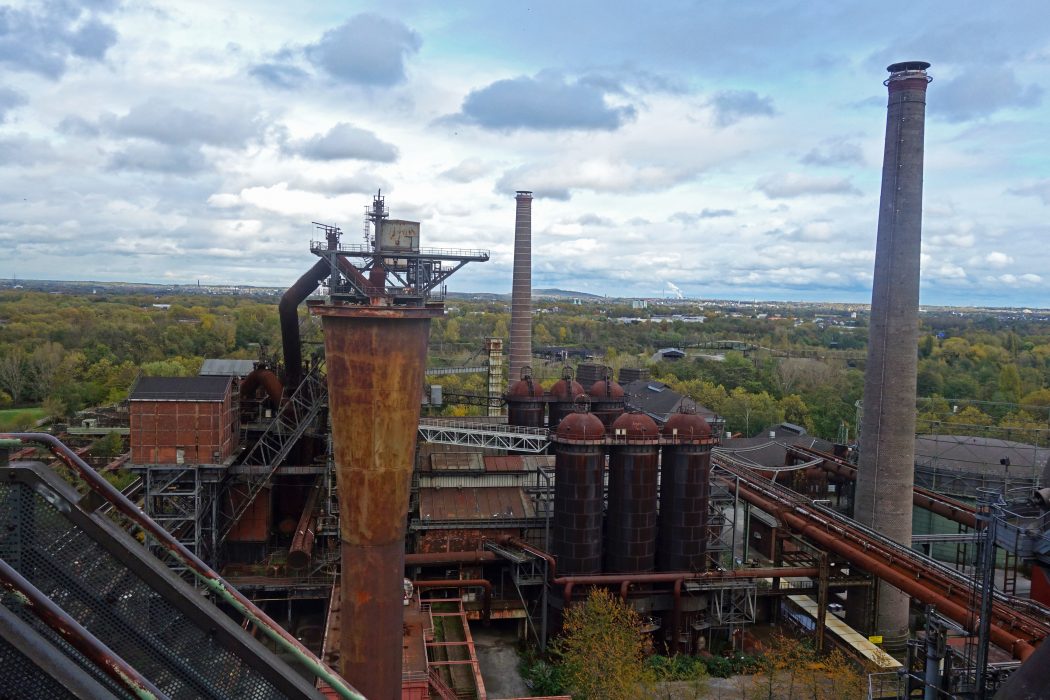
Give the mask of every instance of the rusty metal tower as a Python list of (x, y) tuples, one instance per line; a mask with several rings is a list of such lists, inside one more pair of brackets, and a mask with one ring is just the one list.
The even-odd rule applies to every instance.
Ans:
[(369, 699), (392, 700), (401, 696), (404, 546), (413, 458), (420, 411), (430, 320), (443, 314), (444, 281), (467, 262), (489, 260), (487, 250), (424, 249), (419, 246), (419, 222), (390, 220), (381, 193), (375, 197), (368, 217), (374, 229), (374, 237), (363, 245), (343, 245), (336, 237), (311, 243), (311, 251), (329, 262), (328, 296), (322, 301), (308, 303), (311, 313), (321, 317), (324, 331), (333, 455), (337, 477), (340, 514), (341, 568), (340, 654), (342, 675), (353, 682)]
[[(868, 358), (865, 375), (859, 463), (855, 495), (855, 519), (899, 543), (910, 547), (912, 532), (912, 495), (914, 480), (917, 356), (925, 112), (929, 63), (914, 61), (889, 65), (887, 120), (870, 322)], [(883, 582), (879, 588), (874, 631), (884, 637), (888, 651), (902, 649), (909, 630), (909, 596)], [(850, 593), (849, 621), (865, 629), (870, 603), (865, 593)]]

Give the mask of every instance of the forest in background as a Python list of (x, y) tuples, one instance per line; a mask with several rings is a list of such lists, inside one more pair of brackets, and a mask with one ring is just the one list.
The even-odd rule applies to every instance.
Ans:
[[(856, 409), (863, 387), (863, 357), (867, 339), (865, 316), (844, 309), (816, 311), (809, 307), (790, 313), (783, 304), (768, 308), (712, 309), (687, 300), (635, 309), (630, 304), (604, 300), (576, 305), (567, 300), (540, 300), (535, 303), (533, 346), (579, 350), (613, 367), (650, 367), (652, 376), (724, 416), (731, 431), (753, 436), (776, 422), (789, 421), (829, 439), (855, 435)], [(276, 304), (244, 297), (56, 294), (18, 290), (0, 292), (0, 411), (41, 406), (41, 413), (62, 418), (86, 407), (121, 401), (140, 374), (175, 376), (195, 374), (206, 357), (280, 361), (280, 336)], [(920, 427), (939, 432), (961, 432), (964, 425), (1006, 430), (1013, 439), (1043, 440), (1050, 415), (1050, 323), (1017, 319), (1005, 321), (992, 314), (943, 312), (923, 315), (919, 346), (918, 396)], [(509, 306), (502, 301), (449, 300), (446, 315), (432, 324), (430, 362), (434, 366), (479, 366), (485, 363), (484, 338), (508, 336)], [(484, 374), (433, 377), (447, 392), (483, 394), (487, 388)], [(562, 362), (534, 359), (534, 375), (546, 384), (560, 377)], [(731, 338), (761, 347), (750, 352), (704, 350), (702, 344)], [(670, 347), (685, 349), (688, 357), (675, 361), (652, 361), (655, 351)], [(320, 342), (319, 325), (302, 310), (305, 343)], [(456, 416), (480, 413), (479, 407), (449, 406), (442, 411)]]

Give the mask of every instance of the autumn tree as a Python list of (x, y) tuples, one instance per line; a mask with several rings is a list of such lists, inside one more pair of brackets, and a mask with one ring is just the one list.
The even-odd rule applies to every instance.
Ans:
[(866, 675), (845, 654), (836, 649), (822, 656), (806, 641), (778, 633), (758, 662), (758, 672), (750, 679), (754, 692), (751, 696), (769, 700), (853, 700), (864, 696), (866, 689)]
[(19, 347), (5, 349), (0, 355), (0, 388), (4, 389), (11, 397), (13, 402), (17, 403), (21, 401), (27, 386), (29, 378), (27, 370), (27, 362), (26, 353)]
[(573, 697), (582, 700), (632, 700), (644, 696), (644, 684), (651, 681), (651, 674), (645, 662), (649, 644), (638, 614), (605, 589), (597, 588), (591, 591), (586, 601), (569, 607), (565, 614), (562, 634), (553, 644), (553, 655), (559, 660), (565, 682)]

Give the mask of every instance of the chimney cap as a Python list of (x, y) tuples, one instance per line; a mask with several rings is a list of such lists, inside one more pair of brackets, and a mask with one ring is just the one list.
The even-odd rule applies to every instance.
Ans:
[(531, 197), (532, 195), (532, 191), (523, 190), (520, 190), (516, 191), (516, 196), (519, 197)]
[(924, 71), (930, 67), (930, 63), (923, 61), (906, 61), (892, 64), (887, 67), (887, 71), (891, 73), (896, 73), (908, 71)]

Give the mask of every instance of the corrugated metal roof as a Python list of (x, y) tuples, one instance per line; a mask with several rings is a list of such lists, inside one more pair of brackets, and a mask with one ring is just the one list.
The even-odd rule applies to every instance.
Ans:
[(151, 377), (143, 376), (138, 379), (129, 396), (129, 401), (222, 401), (225, 396), (232, 381), (232, 377), (226, 376), (166, 377)]
[(496, 456), (484, 456), (484, 467), (486, 472), (512, 472), (533, 471), (542, 467), (553, 467), (555, 459), (554, 455), (518, 455)]
[(253, 371), (255, 362), (251, 360), (235, 359), (205, 359), (199, 372), (199, 376), (230, 376), (245, 377)]
[(432, 471), (485, 471), (482, 454), (478, 452), (453, 452), (451, 453), (438, 453), (430, 455), (430, 466)]
[(1002, 439), (959, 435), (918, 435), (915, 441), (915, 461), (919, 466), (953, 469), (964, 471), (1000, 474), (1006, 471), (1001, 459), (1009, 459), (1011, 474), (1033, 474), (1038, 474), (1050, 460), (1050, 449)]
[(469, 520), (497, 522), (506, 519), (519, 519), (536, 517), (535, 507), (532, 501), (520, 487), (478, 487), (474, 488), (420, 488), (420, 519), (433, 521), (448, 520)]

